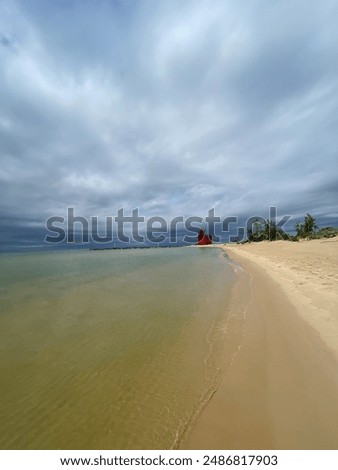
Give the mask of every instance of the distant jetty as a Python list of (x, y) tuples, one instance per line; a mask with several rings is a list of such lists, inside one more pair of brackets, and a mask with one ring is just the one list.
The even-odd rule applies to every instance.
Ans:
[(139, 245), (141, 246), (134, 246), (116, 247), (91, 247), (90, 246), (89, 251), (100, 251), (117, 250), (144, 249), (165, 248), (183, 248), (189, 246), (194, 246), (192, 245), (155, 245), (151, 246), (147, 245), (145, 246)]

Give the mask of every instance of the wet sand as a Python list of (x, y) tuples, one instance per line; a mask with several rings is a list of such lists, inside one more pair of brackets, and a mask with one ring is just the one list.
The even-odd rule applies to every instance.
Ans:
[[(235, 310), (242, 325), (242, 333), (235, 332), (234, 339), (240, 346), (231, 363), (225, 372), (220, 387), (199, 416), (192, 429), (181, 444), (181, 448), (192, 449), (338, 449), (338, 383), (337, 346), (333, 340), (338, 312), (337, 303), (336, 262), (337, 239), (299, 243), (277, 242), (223, 247), (230, 257), (240, 263), (243, 269), (238, 274)], [(327, 321), (331, 326), (332, 334), (327, 326)]]
[(330, 239), (323, 239), (292, 243), (283, 241), (256, 243), (241, 245), (222, 246), (230, 256), (235, 258), (240, 257), (252, 262), (263, 269), (279, 286), (296, 309), (298, 314), (310, 325), (315, 329), (322, 339), (331, 350), (338, 364), (338, 237)]

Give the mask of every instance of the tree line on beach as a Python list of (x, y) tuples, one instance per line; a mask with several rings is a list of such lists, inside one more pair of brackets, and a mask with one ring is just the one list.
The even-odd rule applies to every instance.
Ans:
[(296, 235), (291, 235), (287, 233), (281, 228), (277, 226), (275, 221), (267, 219), (263, 225), (259, 220), (252, 223), (252, 228), (248, 229), (246, 242), (251, 242), (270, 241), (281, 240), (298, 241), (304, 239), (310, 240), (308, 239), (330, 238), (335, 237), (338, 233), (338, 229), (332, 226), (320, 228), (317, 225), (315, 217), (307, 213), (303, 222), (300, 222), (295, 225)]

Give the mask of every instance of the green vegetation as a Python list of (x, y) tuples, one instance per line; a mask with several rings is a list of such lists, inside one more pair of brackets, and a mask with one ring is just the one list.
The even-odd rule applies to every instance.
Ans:
[(304, 223), (299, 223), (295, 226), (297, 234), (297, 238), (310, 238), (315, 234), (318, 227), (316, 224), (316, 220), (314, 217), (307, 213), (304, 219)]
[(289, 235), (282, 229), (276, 226), (276, 224), (274, 221), (267, 219), (264, 224), (263, 224), (257, 220), (252, 224), (252, 229), (248, 229), (248, 241), (253, 242), (258, 242), (268, 240), (268, 241), (281, 240), (292, 240), (293, 236)]
[(281, 240), (298, 241), (301, 239), (310, 239), (331, 238), (338, 235), (338, 228), (332, 227), (327, 227), (319, 229), (316, 223), (316, 219), (311, 215), (307, 213), (304, 219), (303, 223), (297, 223), (295, 227), (296, 231), (296, 235), (289, 235), (284, 230), (277, 227), (275, 222), (267, 219), (263, 225), (258, 219), (252, 224), (252, 228), (248, 229), (247, 240), (244, 242), (251, 242), (270, 241)]
[(311, 237), (311, 239), (328, 238), (332, 238), (338, 235), (338, 229), (334, 227), (328, 226), (330, 227), (325, 227), (320, 229), (314, 233)]
[(310, 239), (331, 238), (337, 236), (338, 232), (338, 229), (334, 227), (326, 227), (319, 229), (316, 223), (316, 219), (314, 217), (307, 213), (304, 219), (304, 223), (299, 223), (295, 226), (297, 234), (296, 235), (297, 239)]

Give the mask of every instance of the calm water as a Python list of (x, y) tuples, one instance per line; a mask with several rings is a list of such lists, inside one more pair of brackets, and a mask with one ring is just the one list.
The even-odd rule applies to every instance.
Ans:
[(228, 316), (230, 291), (234, 278), (234, 274), (223, 253), (216, 249), (179, 248), (167, 249), (19, 254), (0, 255), (0, 380), (1, 390), (0, 413), (0, 448), (45, 449), (80, 449), (169, 448), (175, 446), (217, 386), (224, 360), (222, 353)]

